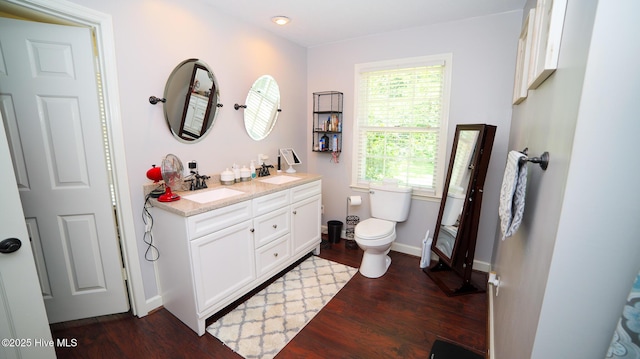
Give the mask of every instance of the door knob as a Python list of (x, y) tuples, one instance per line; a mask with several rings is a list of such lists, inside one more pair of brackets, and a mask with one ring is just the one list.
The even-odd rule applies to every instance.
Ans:
[(9, 238), (2, 240), (0, 243), (0, 253), (8, 254), (16, 251), (20, 248), (22, 244), (20, 240), (16, 238)]

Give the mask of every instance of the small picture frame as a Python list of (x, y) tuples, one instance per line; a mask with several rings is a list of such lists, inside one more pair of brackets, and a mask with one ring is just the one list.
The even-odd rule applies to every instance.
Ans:
[(532, 35), (533, 43), (533, 49), (529, 60), (528, 89), (536, 89), (557, 69), (565, 15), (567, 4), (567, 0), (538, 0), (536, 5), (534, 27)]
[(531, 36), (533, 29), (535, 13), (536, 9), (531, 9), (524, 22), (518, 43), (516, 69), (514, 84), (513, 103), (515, 106), (525, 100), (528, 94), (528, 77), (529, 72), (528, 68), (530, 63), (530, 54), (532, 46), (532, 40)]

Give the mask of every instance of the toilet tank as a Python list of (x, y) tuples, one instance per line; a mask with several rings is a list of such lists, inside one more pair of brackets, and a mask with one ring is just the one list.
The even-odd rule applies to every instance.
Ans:
[(394, 184), (370, 184), (369, 189), (370, 208), (372, 217), (397, 222), (404, 222), (408, 217), (411, 201), (412, 187), (401, 186)]

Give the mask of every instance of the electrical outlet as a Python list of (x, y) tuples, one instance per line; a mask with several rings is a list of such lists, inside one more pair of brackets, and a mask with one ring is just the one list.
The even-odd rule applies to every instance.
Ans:
[(324, 205), (321, 205), (321, 214), (324, 215)]
[(499, 288), (501, 283), (500, 282), (500, 276), (497, 275), (497, 273), (492, 271), (492, 272), (489, 273), (488, 283), (494, 286), (495, 294), (495, 296), (498, 296)]

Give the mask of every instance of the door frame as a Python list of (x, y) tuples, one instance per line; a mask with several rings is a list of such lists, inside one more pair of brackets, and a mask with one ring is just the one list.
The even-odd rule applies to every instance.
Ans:
[(120, 107), (113, 27), (111, 16), (64, 0), (4, 0), (29, 11), (42, 14), (91, 28), (95, 37), (99, 61), (99, 66), (102, 79), (102, 97), (104, 104), (110, 155), (112, 163), (112, 181), (114, 185), (116, 201), (118, 232), (127, 281), (128, 292), (132, 313), (141, 318), (149, 313), (145, 296), (136, 240), (135, 226), (128, 180), (128, 174), (126, 164), (125, 147)]

